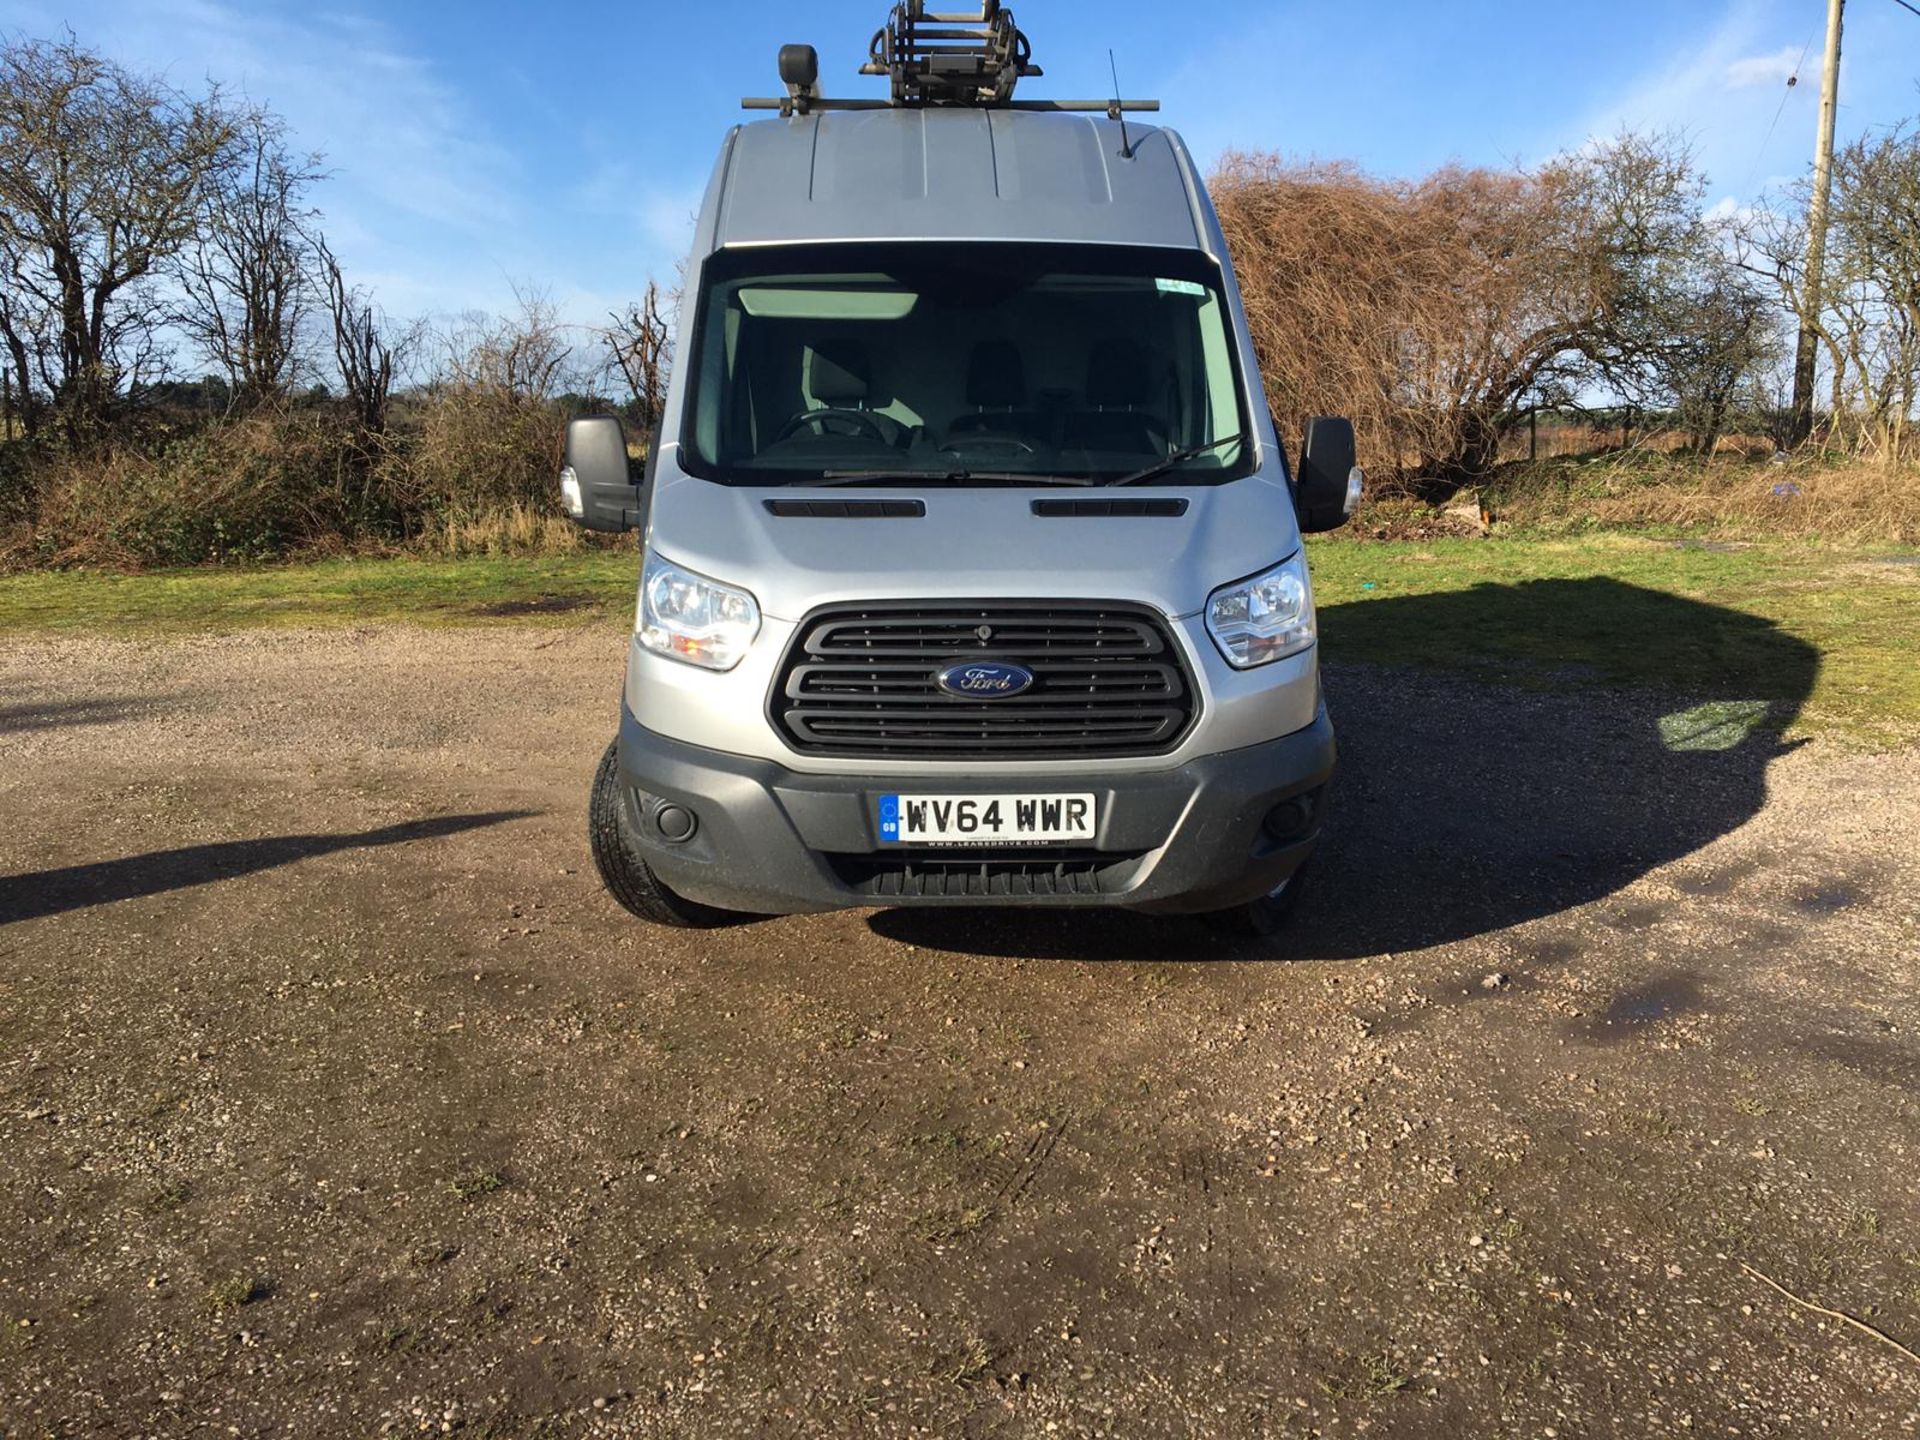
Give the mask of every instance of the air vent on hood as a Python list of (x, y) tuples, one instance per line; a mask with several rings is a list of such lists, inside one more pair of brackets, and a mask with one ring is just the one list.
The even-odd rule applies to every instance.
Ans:
[(924, 502), (916, 499), (826, 500), (769, 499), (763, 502), (766, 509), (775, 516), (825, 518), (922, 518), (926, 512)]
[(1037, 499), (1031, 502), (1032, 514), (1044, 517), (1094, 517), (1098, 516), (1129, 517), (1178, 517), (1185, 514), (1189, 506), (1187, 498), (1160, 498), (1114, 499)]

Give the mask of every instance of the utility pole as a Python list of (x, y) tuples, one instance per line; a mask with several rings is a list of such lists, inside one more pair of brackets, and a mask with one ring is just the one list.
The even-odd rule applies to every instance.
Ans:
[(1812, 191), (1808, 220), (1809, 229), (1806, 273), (1802, 288), (1801, 323), (1797, 340), (1793, 386), (1793, 438), (1797, 444), (1810, 436), (1813, 423), (1813, 399), (1826, 246), (1845, 0), (1829, 0), (1827, 28)]

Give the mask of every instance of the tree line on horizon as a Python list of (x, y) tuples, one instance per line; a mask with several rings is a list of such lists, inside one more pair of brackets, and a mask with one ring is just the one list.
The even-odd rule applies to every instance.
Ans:
[[(391, 316), (340, 264), (314, 199), (328, 172), (269, 108), (233, 100), (215, 84), (193, 94), (114, 62), (69, 36), (0, 44), (0, 563), (169, 563), (428, 540), (482, 546), (553, 542), (551, 480), (566, 417), (587, 409), (620, 409), (643, 434), (659, 416), (671, 358), (670, 295), (657, 283), (590, 333), (564, 325), (539, 290), (519, 289), (514, 313), (437, 322)], [(1627, 133), (1531, 169), (1450, 166), (1415, 180), (1380, 179), (1348, 164), (1296, 164), (1274, 154), (1230, 153), (1210, 178), (1270, 399), (1288, 435), (1311, 413), (1351, 414), (1368, 469), (1389, 488), (1434, 502), (1492, 473), (1515, 430), (1538, 416), (1621, 409), (1706, 456), (1730, 433), (1784, 447), (1795, 440), (1787, 397), (1794, 334), (1806, 324), (1822, 355), (1819, 447), (1893, 463), (1910, 457), (1920, 366), (1920, 135), (1907, 125), (1858, 139), (1837, 155), (1821, 307), (1808, 310), (1804, 184), (1731, 214), (1707, 209), (1708, 180), (1678, 137)]]

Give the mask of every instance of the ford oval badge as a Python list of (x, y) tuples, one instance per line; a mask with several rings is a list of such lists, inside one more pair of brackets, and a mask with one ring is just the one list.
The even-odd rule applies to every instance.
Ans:
[(937, 675), (936, 683), (941, 690), (949, 694), (969, 699), (997, 699), (1018, 695), (1034, 685), (1035, 677), (1031, 671), (1017, 664), (989, 661), (970, 661), (948, 667)]

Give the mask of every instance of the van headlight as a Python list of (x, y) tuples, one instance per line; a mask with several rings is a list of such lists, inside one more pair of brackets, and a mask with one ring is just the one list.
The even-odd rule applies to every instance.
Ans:
[(1293, 655), (1315, 644), (1316, 627), (1304, 549), (1273, 569), (1214, 591), (1207, 603), (1205, 622), (1208, 631), (1229, 663), (1239, 669), (1251, 668)]
[(744, 590), (689, 572), (649, 551), (643, 570), (636, 634), (644, 649), (711, 670), (724, 671), (734, 668), (757, 637), (761, 615), (754, 597)]

